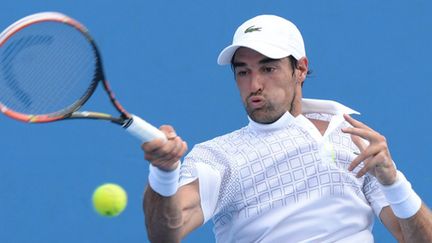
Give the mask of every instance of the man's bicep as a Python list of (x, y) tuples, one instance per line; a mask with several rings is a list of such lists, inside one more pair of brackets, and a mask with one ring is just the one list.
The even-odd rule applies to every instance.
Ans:
[(187, 184), (180, 187), (177, 194), (178, 194), (179, 200), (181, 204), (181, 208), (183, 216), (183, 226), (181, 232), (181, 238), (183, 238), (188, 234), (203, 224), (204, 218), (203, 212), (201, 207), (201, 203), (199, 191), (199, 180), (197, 179), (192, 182)]

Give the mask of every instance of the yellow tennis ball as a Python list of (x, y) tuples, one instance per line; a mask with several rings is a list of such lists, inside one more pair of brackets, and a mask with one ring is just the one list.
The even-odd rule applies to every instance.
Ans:
[(110, 217), (118, 216), (125, 208), (127, 204), (127, 194), (124, 189), (120, 186), (116, 184), (110, 183), (106, 183), (96, 188), (96, 190), (94, 191), (92, 199), (94, 208), (100, 215)]

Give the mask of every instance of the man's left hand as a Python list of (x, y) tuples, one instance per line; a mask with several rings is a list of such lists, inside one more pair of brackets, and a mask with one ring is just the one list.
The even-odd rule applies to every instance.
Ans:
[[(354, 143), (360, 149), (360, 154), (353, 160), (348, 168), (349, 171), (353, 171), (363, 161), (363, 168), (360, 169), (356, 175), (358, 178), (369, 172), (371, 174), (376, 177), (379, 182), (383, 185), (392, 185), (396, 180), (397, 171), (390, 154), (386, 140), (386, 138), (363, 123), (354, 119), (345, 113), (344, 117), (347, 122), (352, 125), (352, 127), (342, 128), (343, 132), (350, 134)], [(364, 142), (362, 138), (368, 141), (369, 145)]]

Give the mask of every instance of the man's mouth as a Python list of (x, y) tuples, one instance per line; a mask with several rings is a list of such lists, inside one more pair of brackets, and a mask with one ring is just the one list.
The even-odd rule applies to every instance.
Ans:
[(256, 96), (252, 96), (248, 98), (248, 106), (253, 109), (263, 108), (262, 107), (264, 106), (265, 102), (265, 100), (263, 96), (257, 95)]

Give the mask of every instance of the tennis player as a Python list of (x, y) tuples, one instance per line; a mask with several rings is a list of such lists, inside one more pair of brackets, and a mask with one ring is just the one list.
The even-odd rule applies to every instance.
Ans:
[(308, 74), (308, 62), (302, 37), (296, 26), (288, 20), (272, 15), (261, 15), (246, 21), (235, 32), (232, 44), (222, 50), (218, 58), (219, 65), (232, 65), (239, 91), (249, 118), (249, 124), (240, 129), (194, 146), (181, 165), (180, 160), (188, 147), (169, 125), (160, 128), (168, 136), (168, 143), (157, 140), (141, 145), (150, 164), (149, 185), (146, 190), (143, 203), (149, 239), (154, 242), (178, 242), (189, 233), (212, 218), (214, 225), (214, 231), (217, 242), (373, 242), (372, 227), (376, 215), (398, 241), (413, 242), (432, 242), (432, 214), (412, 188), (410, 183), (396, 167), (391, 157), (385, 137), (350, 116), (359, 112), (334, 101), (302, 98), (302, 86)]

